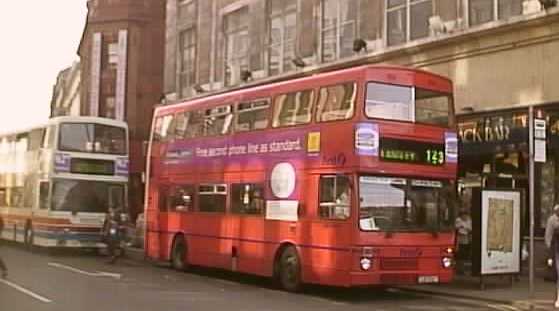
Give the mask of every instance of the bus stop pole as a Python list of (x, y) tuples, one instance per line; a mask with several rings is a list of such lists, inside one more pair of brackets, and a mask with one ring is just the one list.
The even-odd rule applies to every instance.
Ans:
[(529, 218), (530, 222), (529, 235), (530, 253), (529, 260), (529, 290), (530, 298), (533, 299), (534, 297), (534, 257), (535, 253), (534, 244), (534, 229), (535, 225), (534, 214), (534, 169), (534, 117), (533, 106), (530, 106), (529, 109), (529, 196)]

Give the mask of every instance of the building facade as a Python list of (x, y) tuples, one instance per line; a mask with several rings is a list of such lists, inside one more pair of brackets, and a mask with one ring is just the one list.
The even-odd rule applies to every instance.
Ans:
[(369, 63), (388, 63), (421, 68), (447, 76), (454, 81), (456, 112), (459, 116), (459, 132), (461, 140), (461, 191), (471, 186), (521, 188), (527, 191), (527, 107), (533, 105), (542, 118), (547, 118), (549, 131), (547, 163), (537, 165), (536, 206), (537, 233), (541, 236), (546, 218), (559, 198), (556, 194), (559, 187), (558, 154), (555, 140), (559, 127), (557, 113), (559, 97), (559, 9), (550, 1), (524, 0), (198, 0), (167, 0), (165, 55), (164, 92), (167, 102), (181, 101), (205, 92), (220, 91), (239, 86), (259, 83), (311, 73), (318, 70)]
[(69, 67), (63, 70), (58, 74), (56, 83), (53, 88), (53, 95), (51, 101), (51, 110), (50, 117), (63, 116), (80, 116), (80, 103), (81, 81), (81, 67), (80, 62), (76, 61)]
[(160, 102), (162, 94), (165, 29), (165, 0), (88, 0), (88, 12), (86, 24), (78, 50), (82, 65), (81, 114), (112, 118), (127, 121), (130, 132), (130, 172), (129, 205), (133, 216), (142, 211), (143, 205), (143, 192), (142, 175), (145, 165), (144, 145), (149, 136), (153, 107)]

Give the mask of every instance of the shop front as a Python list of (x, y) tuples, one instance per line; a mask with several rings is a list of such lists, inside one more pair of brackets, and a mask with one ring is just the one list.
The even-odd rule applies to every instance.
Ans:
[[(521, 108), (460, 115), (458, 119), (458, 127), (460, 143), (459, 179), (458, 187), (459, 199), (459, 208), (468, 212), (472, 215), (473, 223), (480, 213), (480, 192), (484, 190), (518, 190), (522, 195), (522, 201), (520, 205), (520, 223), (522, 240), (526, 240), (529, 235), (528, 182), (529, 171), (529, 147), (528, 108)], [(543, 237), (547, 218), (551, 215), (553, 206), (559, 202), (557, 191), (559, 187), (559, 170), (557, 166), (559, 159), (559, 105), (543, 105), (534, 107), (535, 117), (546, 119), (547, 129), (546, 142), (547, 154), (545, 163), (535, 163), (535, 216), (535, 232), (538, 242), (536, 249), (536, 258), (540, 257), (538, 249), (543, 250)], [(476, 252), (475, 240), (476, 236), (474, 227), (474, 240), (473, 251)]]

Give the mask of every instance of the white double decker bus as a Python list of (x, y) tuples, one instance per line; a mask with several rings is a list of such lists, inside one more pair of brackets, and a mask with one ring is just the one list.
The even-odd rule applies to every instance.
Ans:
[(128, 131), (126, 123), (110, 119), (91, 117), (54, 117), (44, 126), (0, 136), (0, 238), (24, 243), (30, 246), (57, 247), (102, 247), (100, 232), (105, 215), (110, 206), (123, 210), (127, 209), (127, 187), (129, 166), (128, 149)]

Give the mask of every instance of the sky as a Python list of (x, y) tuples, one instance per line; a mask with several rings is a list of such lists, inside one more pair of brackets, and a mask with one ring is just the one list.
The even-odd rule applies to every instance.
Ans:
[(2, 41), (0, 51), (0, 133), (10, 132), (30, 127), (46, 122), (49, 116), (52, 91), (58, 73), (71, 65), (73, 61), (78, 60), (77, 50), (84, 27), (87, 13), (86, 0), (50, 0), (12, 1), (0, 0), (0, 37)]

